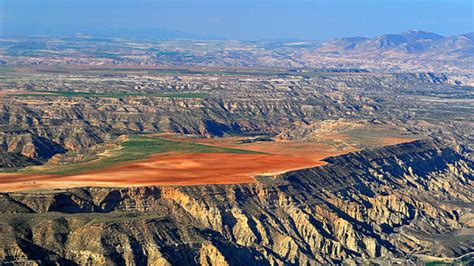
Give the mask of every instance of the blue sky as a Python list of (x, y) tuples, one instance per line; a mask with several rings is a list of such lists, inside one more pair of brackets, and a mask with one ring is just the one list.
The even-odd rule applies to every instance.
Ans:
[(473, 31), (473, 1), (469, 0), (391, 0), (352, 0), (313, 0), (274, 1), (266, 0), (201, 0), (156, 0), (12, 0), (0, 0), (0, 35), (9, 35), (96, 33), (125, 29), (147, 32), (159, 28), (165, 28), (190, 33), (197, 37), (247, 40), (270, 39), (292, 39), (325, 40), (337, 37), (362, 36), (373, 36), (385, 33), (395, 33), (413, 29), (430, 31), (445, 35), (461, 34)]

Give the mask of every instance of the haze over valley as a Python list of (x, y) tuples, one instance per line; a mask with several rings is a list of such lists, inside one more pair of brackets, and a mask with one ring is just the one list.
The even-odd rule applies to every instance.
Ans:
[[(334, 31), (360, 32), (361, 22), (346, 9), (360, 9), (345, 1), (305, 3), (277, 2), (270, 8), (265, 1), (216, 3), (203, 1), (204, 11), (197, 7), (159, 1), (163, 9), (155, 11), (163, 17), (148, 19), (151, 31), (140, 31), (144, 18), (133, 14), (147, 14), (157, 3), (141, 1), (136, 5), (111, 6), (99, 1), (91, 12), (82, 5), (91, 1), (60, 3), (50, 0), (45, 2), (51, 17), (37, 15), (25, 3), (0, 2), (0, 79), (0, 265), (311, 265), (472, 264), (474, 251), (474, 34), (463, 23), (467, 18), (462, 0), (450, 5), (440, 1), (427, 8), (424, 1), (379, 3), (361, 1), (367, 16), (363, 37), (338, 37), (320, 29), (321, 38), (289, 38), (293, 33), (305, 37), (312, 33), (309, 25), (329, 20), (321, 13), (340, 11), (333, 26)], [(380, 26), (388, 29), (381, 34), (375, 20), (389, 8), (399, 13), (403, 4), (413, 8), (420, 15), (400, 21), (400, 26), (417, 26), (436, 15), (446, 26), (435, 23), (424, 28), (439, 28), (443, 34), (423, 30), (390, 31), (395, 26), (382, 20)], [(97, 23), (107, 18), (117, 29), (133, 18), (132, 32), (114, 31), (99, 23), (91, 28), (86, 19)], [(244, 40), (241, 30), (247, 28), (249, 37), (260, 34), (264, 25), (272, 38)], [(273, 27), (265, 26), (271, 12), (292, 27), (276, 22)], [(167, 25), (192, 28), (201, 35), (166, 29)], [(72, 7), (85, 17), (59, 17), (58, 10), (67, 14)], [(213, 19), (212, 23), (222, 25), (212, 28), (196, 17), (204, 14)], [(251, 29), (242, 18), (253, 22), (259, 13), (263, 24)], [(227, 26), (229, 38), (200, 37), (206, 28), (209, 36), (220, 35)], [(26, 18), (22, 23), (14, 23), (4, 11)], [(80, 26), (91, 30), (80, 34), (69, 33)], [(107, 9), (116, 15), (97, 16), (96, 12)], [(221, 12), (220, 21), (206, 12)], [(179, 7), (183, 15), (181, 19), (173, 15)], [(227, 17), (242, 27), (237, 28), (227, 22)], [(292, 11), (301, 15), (290, 22)], [(54, 26), (53, 18), (64, 24)], [(295, 23), (308, 26), (298, 30)], [(30, 30), (27, 23), (38, 23)], [(247, 14), (242, 7), (254, 10)]]

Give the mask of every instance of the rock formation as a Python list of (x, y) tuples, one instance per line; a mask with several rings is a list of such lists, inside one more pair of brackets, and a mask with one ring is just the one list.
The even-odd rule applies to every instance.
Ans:
[(271, 265), (373, 262), (383, 264), (418, 260), (420, 255), (439, 257), (456, 257), (473, 251), (472, 224), (474, 167), (473, 162), (439, 143), (427, 139), (408, 143), (327, 158), (325, 166), (289, 172), (276, 176), (260, 176), (258, 184), (192, 186), (184, 187), (82, 188), (59, 191), (28, 193), (0, 193), (0, 263), (61, 264), (88, 264), (211, 265)]

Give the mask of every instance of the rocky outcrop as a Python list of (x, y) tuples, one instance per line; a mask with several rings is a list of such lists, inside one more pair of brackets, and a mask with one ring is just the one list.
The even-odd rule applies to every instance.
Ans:
[(216, 185), (183, 187), (83, 188), (44, 193), (0, 193), (1, 216), (0, 221), (0, 262), (14, 262), (100, 264), (205, 265), (259, 265), (314, 264), (370, 261), (380, 263), (414, 260), (418, 254), (453, 257), (472, 252), (472, 229), (470, 219), (473, 209), (473, 163), (451, 149), (434, 142), (423, 140), (373, 150), (369, 150), (328, 158), (325, 166), (295, 171), (272, 177), (259, 177), (256, 185)]

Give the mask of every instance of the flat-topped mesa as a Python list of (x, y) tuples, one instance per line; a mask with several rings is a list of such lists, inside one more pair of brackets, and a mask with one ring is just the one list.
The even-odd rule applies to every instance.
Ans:
[[(412, 252), (440, 257), (455, 257), (472, 252), (472, 240), (465, 237), (464, 230), (468, 230), (474, 195), (473, 186), (473, 163), (450, 149), (431, 141), (421, 140), (412, 142), (327, 158), (328, 164), (320, 167), (289, 172), (278, 176), (273, 180), (268, 177), (254, 184), (145, 187), (125, 188), (78, 188), (61, 191), (30, 193), (0, 193), (0, 233), (11, 240), (8, 247), (0, 244), (0, 262), (35, 258), (33, 245), (43, 247), (45, 256), (51, 261), (71, 260), (78, 262), (91, 261), (104, 264), (122, 261), (132, 264), (159, 258), (172, 264), (196, 265), (204, 260), (215, 264), (232, 261), (242, 263), (252, 257), (269, 264), (307, 263), (331, 263), (372, 261), (389, 264), (415, 258)], [(53, 236), (64, 236), (63, 241), (52, 241)], [(15, 229), (15, 225), (20, 223), (22, 230)]]

